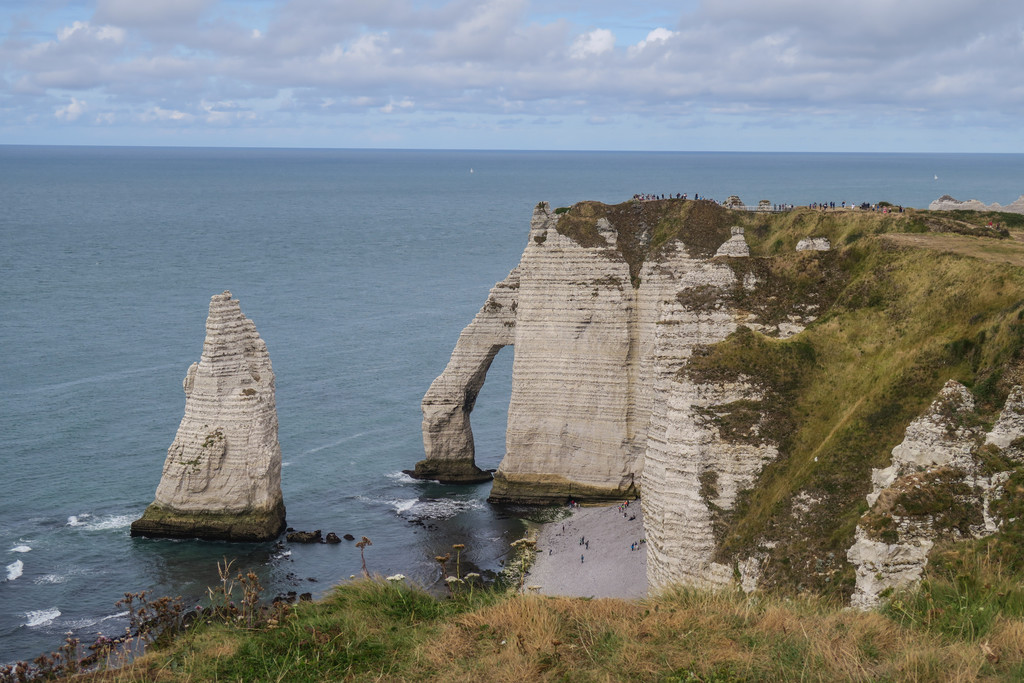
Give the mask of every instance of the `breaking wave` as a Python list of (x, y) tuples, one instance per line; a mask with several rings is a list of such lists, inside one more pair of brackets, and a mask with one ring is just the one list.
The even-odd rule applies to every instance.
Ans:
[(20, 577), (23, 573), (24, 563), (20, 560), (16, 560), (16, 561), (6, 566), (6, 581), (12, 581)]
[(118, 529), (128, 527), (134, 519), (134, 515), (110, 515), (84, 525), (84, 529), (89, 530), (103, 530)]
[(402, 471), (397, 471), (386, 474), (386, 477), (400, 484), (404, 484), (417, 483), (417, 480)]
[(482, 500), (432, 499), (397, 499), (389, 502), (397, 514), (405, 518), (417, 520), (428, 519), (444, 520), (466, 511), (485, 508)]
[(27, 620), (25, 625), (29, 627), (37, 627), (46, 625), (51, 623), (62, 614), (57, 608), (50, 608), (48, 609), (31, 611), (24, 613)]

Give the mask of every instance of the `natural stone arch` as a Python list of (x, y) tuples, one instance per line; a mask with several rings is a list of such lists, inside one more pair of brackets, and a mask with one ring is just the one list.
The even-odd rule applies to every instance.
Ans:
[(516, 313), (518, 304), (519, 272), (518, 267), (503, 281), (496, 284), (474, 320), (462, 332), (447, 366), (442, 374), (434, 380), (422, 401), (423, 422), (422, 427), (426, 458), (416, 464), (415, 469), (407, 472), (415, 478), (436, 480), (448, 483), (469, 483), (489, 480), (492, 475), (476, 466), (474, 441), (470, 423), (470, 416), (491, 364), (501, 348), (514, 344)]

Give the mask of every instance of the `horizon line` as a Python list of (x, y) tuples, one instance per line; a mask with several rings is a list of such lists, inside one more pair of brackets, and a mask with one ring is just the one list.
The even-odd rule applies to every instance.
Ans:
[(650, 154), (795, 154), (846, 155), (870, 155), (877, 154), (900, 155), (968, 155), (1005, 156), (1024, 155), (1024, 152), (893, 151), (783, 150), (714, 150), (686, 149), (668, 150), (633, 149), (553, 149), (406, 147), (336, 147), (288, 146), (218, 145), (98, 144), (36, 143), (0, 143), (0, 148), (75, 148), (98, 149), (229, 150), (299, 151), (374, 151), (397, 152), (493, 152), (516, 153), (567, 153)]

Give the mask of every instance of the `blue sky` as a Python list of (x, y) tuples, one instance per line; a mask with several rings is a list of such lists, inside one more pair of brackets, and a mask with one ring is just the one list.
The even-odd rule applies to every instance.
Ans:
[(631, 4), (620, 1), (489, 0), (0, 0), (0, 144), (35, 144), (530, 149), (790, 151), (1024, 152), (1024, 5), (1016, 0), (695, 0)]

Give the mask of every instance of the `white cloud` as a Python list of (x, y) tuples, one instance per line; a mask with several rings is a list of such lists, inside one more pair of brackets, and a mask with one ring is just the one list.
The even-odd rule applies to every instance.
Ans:
[(168, 109), (158, 106), (153, 106), (146, 110), (140, 117), (143, 122), (164, 122), (189, 123), (196, 119), (194, 115), (174, 109)]
[(662, 27), (658, 27), (648, 33), (646, 37), (630, 48), (631, 51), (639, 52), (651, 45), (662, 44), (679, 35), (678, 33)]
[(414, 107), (414, 102), (407, 98), (406, 98), (398, 102), (391, 101), (380, 109), (381, 112), (388, 114), (393, 112), (397, 109), (410, 109)]
[(66, 41), (76, 36), (86, 37), (100, 41), (109, 41), (115, 43), (122, 43), (125, 38), (125, 33), (124, 29), (109, 25), (93, 26), (88, 22), (76, 21), (70, 26), (59, 29), (57, 35), (59, 41)]
[(56, 109), (54, 114), (57, 119), (68, 122), (76, 121), (85, 111), (87, 103), (76, 98), (72, 97), (69, 103)]
[(582, 60), (609, 52), (615, 48), (616, 37), (609, 29), (596, 29), (578, 37), (570, 47), (569, 54), (573, 59)]
[(833, 121), (866, 120), (885, 110), (919, 128), (966, 114), (973, 120), (1012, 121), (1024, 107), (1024, 89), (1016, 86), (1024, 69), (1024, 17), (1014, 3), (994, 0), (870, 0), (822, 2), (807, 0), (653, 0), (637, 10), (604, 0), (583, 4), (560, 0), (542, 5), (536, 0), (338, 0), (96, 0), (96, 11), (70, 3), (53, 22), (14, 29), (0, 44), (5, 79), (0, 79), (0, 121), (75, 121), (87, 99), (112, 126), (135, 122), (292, 128), (337, 124), (345, 116), (385, 111), (400, 126), (406, 117), (469, 120), (514, 113), (518, 120), (622, 121), (633, 115), (639, 120), (721, 120), (794, 121), (794, 113)]
[(202, 13), (214, 4), (217, 0), (96, 0), (96, 16), (106, 22), (120, 26), (166, 26), (172, 24), (194, 24)]

